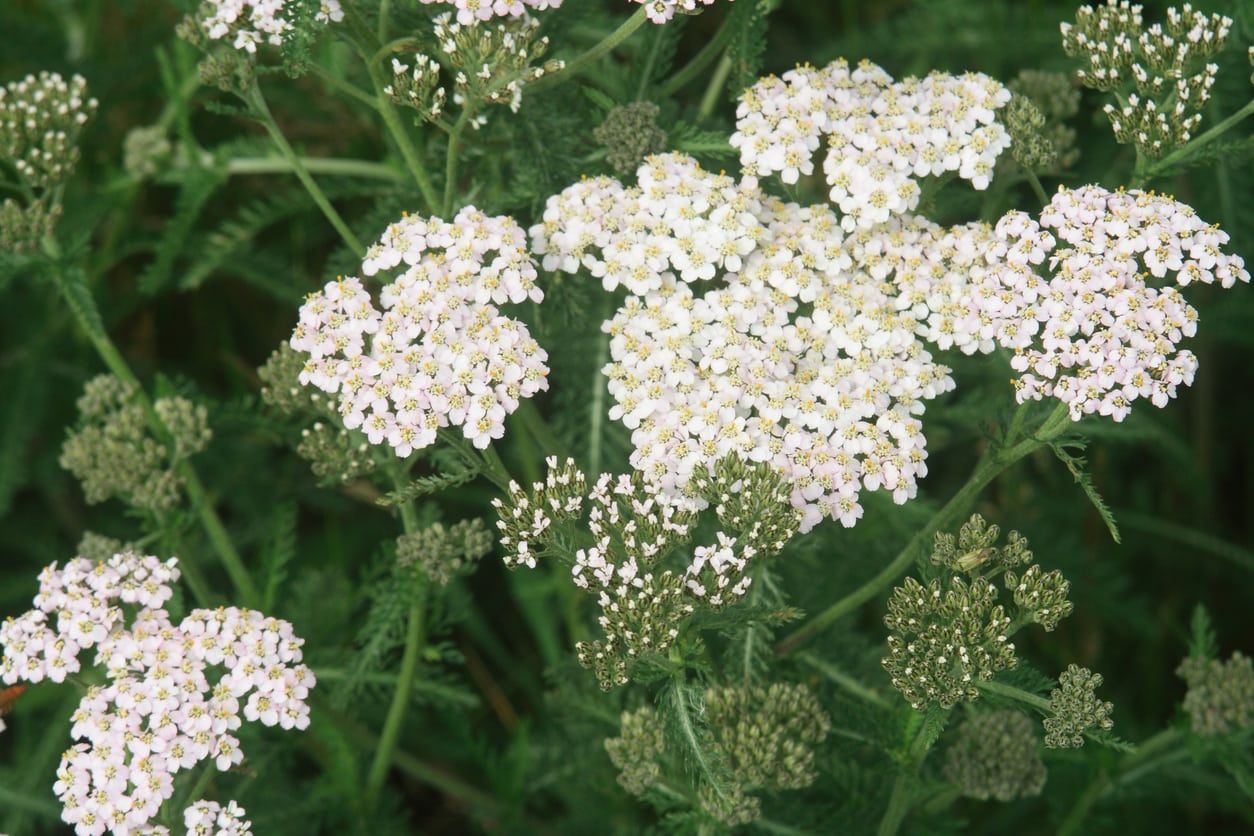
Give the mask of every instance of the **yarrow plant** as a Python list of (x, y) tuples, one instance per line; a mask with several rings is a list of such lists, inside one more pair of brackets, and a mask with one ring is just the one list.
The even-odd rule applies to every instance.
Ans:
[[(1254, 698), (1249, 649), (1219, 644), (1243, 634), (1248, 442), (1248, 221), (1249, 16), (1200, 9), (968, 0), (876, 7), (781, 0), (187, 0), (176, 14), (139, 0), (47, 11), (1, 3), (0, 110), (0, 513), (13, 516), (0, 541), (0, 834), (203, 834), (326, 832), (970, 833), (1231, 830), (1248, 807)], [(1193, 619), (1181, 649), (1180, 608), (1200, 597)]]
[[(298, 731), (310, 725), (307, 699), (315, 677), (301, 662), (303, 642), (287, 623), (244, 608), (195, 609), (176, 625), (165, 608), (180, 574), (176, 562), (127, 552), (97, 563), (76, 557), (63, 567), (53, 564), (42, 572), (34, 609), (0, 626), (0, 682), (62, 682), (82, 669), (81, 654), (93, 650), (106, 683), (89, 687), (72, 717), (70, 734), (77, 742), (62, 757), (54, 789), (64, 808), (62, 818), (80, 834), (126, 833), (146, 828), (173, 795), (176, 776), (208, 759), (222, 772), (242, 762), (244, 756), (235, 733), (245, 720)], [(199, 802), (186, 812), (187, 827), (206, 827), (206, 815), (218, 832), (247, 832), (234, 803), (219, 816), (216, 802)]]

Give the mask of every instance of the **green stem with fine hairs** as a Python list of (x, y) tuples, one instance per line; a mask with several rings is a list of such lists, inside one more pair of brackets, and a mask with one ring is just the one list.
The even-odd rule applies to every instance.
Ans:
[(951, 527), (967, 513), (980, 493), (1001, 473), (1026, 456), (1046, 446), (1061, 434), (1071, 422), (1066, 406), (1060, 403), (1032, 435), (1016, 443), (1013, 438), (1007, 438), (1004, 446), (987, 451), (964, 485), (910, 540), (894, 559), (872, 579), (828, 607), (777, 644), (775, 650), (777, 656), (788, 656), (842, 617), (849, 614), (884, 590), (908, 570), (918, 555), (932, 540), (936, 533)]
[(313, 178), (301, 159), (288, 142), (274, 118), (258, 85), (254, 83), (251, 89), (243, 94), (244, 101), (248, 103), (276, 146), (306, 190), (345, 243), (359, 258), (364, 257), (365, 249)]
[[(428, 584), (424, 576), (418, 579), (418, 589), (409, 608), (403, 655), (393, 696), (366, 780), (365, 801), (368, 810), (375, 807), (383, 785), (392, 766), (409, 705), (420, 657), (425, 645), (425, 621)], [(403, 528), (406, 534), (415, 533), (419, 527), (417, 514), (412, 501), (399, 505)], [(393, 477), (394, 486), (399, 491), (405, 487), (403, 475), (397, 472)], [(416, 565), (413, 571), (422, 572)]]

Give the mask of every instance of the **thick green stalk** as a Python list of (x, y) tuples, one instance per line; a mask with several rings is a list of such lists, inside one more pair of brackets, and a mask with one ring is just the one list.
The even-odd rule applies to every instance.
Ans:
[(302, 160), (296, 153), (289, 143), (274, 119), (259, 86), (255, 85), (245, 93), (245, 100), (252, 108), (276, 146), (306, 190), (348, 247), (359, 257), (363, 257), (365, 253), (364, 247), (314, 180)]
[(672, 95), (697, 78), (722, 52), (732, 33), (728, 23), (730, 19), (730, 14), (717, 32), (688, 64), (679, 70), (659, 88), (659, 96), (664, 97)]
[[(419, 587), (409, 610), (403, 655), (392, 700), (366, 781), (365, 798), (367, 808), (373, 808), (393, 763), (407, 711), (412, 699), (412, 692), (420, 657), (425, 644), (425, 623), (427, 584), (425, 577), (419, 579)], [(411, 501), (400, 504), (403, 528), (406, 534), (417, 532), (418, 527), (417, 515)], [(405, 488), (402, 474), (395, 474), (393, 481), (397, 491)]]
[(642, 4), (637, 10), (615, 30), (601, 41), (576, 58), (566, 62), (563, 68), (543, 76), (525, 88), (529, 92), (538, 91), (570, 79), (579, 74), (600, 58), (611, 51), (637, 31), (647, 20), (646, 13), (647, 7)]
[(1049, 205), (1050, 199), (1035, 172), (1030, 169), (1025, 169), (1026, 178), (1036, 196), (1042, 205)]
[(401, 121), (395, 106), (383, 91), (386, 83), (377, 64), (364, 57), (376, 94), (376, 107), (383, 119), (386, 128), (396, 144), (411, 174), (419, 188), (428, 212), (433, 214), (437, 212), (441, 206), (438, 194), (414, 143)]
[(466, 125), (473, 114), (471, 108), (467, 107), (462, 110), (449, 135), (446, 157), (444, 194), (441, 205), (443, 217), (448, 218), (452, 215), (456, 193), (457, 172), (459, 163), (460, 139)]
[(698, 124), (705, 122), (714, 112), (723, 89), (732, 70), (732, 62), (728, 55), (724, 54), (718, 64), (703, 95), (696, 119)]
[(907, 758), (896, 778), (890, 796), (889, 803), (877, 831), (877, 836), (894, 836), (910, 811), (912, 798), (912, 786), (915, 782), (921, 765), (931, 747), (931, 740), (925, 729), (920, 729), (912, 741)]
[(1025, 705), (1036, 709), (1045, 714), (1051, 714), (1051, 709), (1049, 700), (1019, 688), (995, 681), (988, 681), (976, 680), (973, 684), (978, 690), (1015, 700)]
[(873, 598), (899, 578), (912, 564), (921, 550), (927, 547), (937, 532), (951, 527), (966, 514), (984, 488), (1014, 463), (1046, 445), (1060, 434), (1070, 422), (1066, 406), (1060, 404), (1033, 435), (1017, 443), (1008, 437), (1005, 447), (991, 450), (984, 455), (967, 481), (959, 490), (911, 539), (893, 560), (872, 579), (831, 605), (776, 645), (776, 656), (788, 656), (833, 623)]

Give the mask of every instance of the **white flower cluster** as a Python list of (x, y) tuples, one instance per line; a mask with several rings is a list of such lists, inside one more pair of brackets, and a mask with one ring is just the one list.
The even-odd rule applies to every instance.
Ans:
[(380, 292), (381, 313), (358, 278), (339, 278), (307, 298), (289, 344), (310, 357), (299, 379), (331, 394), (339, 393), (339, 410), (346, 427), (363, 431), (372, 444), (389, 443), (402, 458), (435, 442), (439, 428), (459, 425), (476, 447), (483, 448), (504, 433), (504, 418), (518, 407), (520, 400), (547, 388), (547, 356), (522, 322), (503, 316), (494, 305), (542, 300), (544, 294), (535, 284), (536, 268), (527, 250), (525, 232), (509, 217), (490, 217), (468, 206), (450, 222), (408, 216), (388, 227), (380, 241), (368, 248), (362, 271), (367, 276), (401, 267), (403, 272)]
[(517, 17), (526, 14), (528, 9), (542, 11), (560, 7), (564, 0), (419, 0), (423, 4), (430, 5), (434, 3), (445, 5), (451, 3), (457, 9), (456, 18), (458, 23), (468, 27), (478, 21), (486, 21), (496, 17)]
[[(901, 503), (916, 494), (916, 479), (926, 473), (924, 441), (919, 418), (924, 401), (953, 388), (947, 369), (935, 363), (916, 337), (921, 313), (911, 304), (901, 311), (889, 268), (878, 267), (879, 239), (869, 235), (856, 246), (846, 246), (839, 222), (829, 209), (785, 204), (760, 191), (753, 177), (739, 183), (703, 174), (693, 161), (678, 154), (650, 157), (639, 172), (641, 187), (632, 191), (609, 179), (587, 180), (550, 199), (544, 223), (532, 229), (535, 250), (546, 254), (545, 267), (574, 271), (586, 265), (609, 289), (623, 283), (633, 294), (605, 329), (611, 334), (611, 362), (605, 369), (615, 404), (610, 414), (633, 431), (632, 466), (669, 491), (682, 494), (693, 475), (728, 454), (773, 465), (792, 485), (792, 505), (803, 510), (802, 532), (829, 516), (851, 526), (861, 514), (858, 492), (885, 488)], [(724, 282), (699, 296), (688, 282), (720, 276)]]
[[(1166, 196), (1137, 191), (1109, 192), (1097, 185), (1073, 190), (1060, 189), (1036, 221), (1021, 212), (1009, 212), (995, 227), (1000, 246), (990, 253), (991, 268), (971, 296), (981, 326), (981, 338), (993, 338), (1016, 353), (1011, 363), (1020, 376), (1015, 382), (1019, 402), (1053, 396), (1068, 405), (1073, 420), (1094, 412), (1122, 421), (1136, 399), (1147, 399), (1163, 408), (1181, 385), (1190, 385), (1197, 367), (1196, 356), (1177, 345), (1196, 331), (1197, 313), (1174, 286), (1153, 287), (1147, 279), (1172, 279), (1182, 287), (1197, 282), (1228, 287), (1251, 279), (1240, 257), (1221, 252), (1230, 237), (1217, 227), (1205, 224), (1191, 208)], [(1037, 269), (1048, 260), (1049, 275), (1042, 279)]]
[(622, 286), (637, 296), (658, 290), (676, 275), (685, 282), (714, 278), (720, 270), (739, 271), (744, 255), (754, 250), (764, 227), (759, 219), (764, 197), (752, 179), (738, 183), (728, 176), (705, 172), (694, 159), (677, 153), (649, 157), (638, 171), (638, 187), (627, 188), (608, 176), (583, 181), (548, 199), (542, 223), (531, 229), (532, 245), (546, 270), (578, 271), (581, 266), (600, 279), (607, 292)]
[(713, 4), (716, 0), (632, 0), (632, 1), (646, 6), (646, 15), (650, 21), (656, 24), (666, 23), (674, 17), (676, 13), (692, 14), (696, 13), (701, 5), (708, 6)]
[(829, 143), (823, 171), (846, 230), (870, 227), (916, 207), (921, 194), (916, 178), (955, 172), (978, 189), (987, 189), (997, 158), (1010, 144), (1010, 136), (995, 116), (1010, 99), (1010, 92), (998, 82), (978, 72), (956, 76), (940, 72), (896, 82), (881, 68), (865, 60), (853, 69), (842, 59), (820, 69), (803, 65), (779, 77), (768, 76), (743, 93), (737, 112), (737, 129), (728, 141), (738, 150), (746, 172), (762, 177), (779, 171), (782, 181), (795, 184), (800, 176), (814, 173), (813, 157), (823, 136)]
[(191, 805), (184, 813), (184, 823), (188, 836), (242, 836), (251, 832), (251, 825), (245, 817), (246, 811), (232, 800), (224, 807), (216, 802), (202, 800)]
[(68, 79), (57, 73), (42, 72), (0, 87), (0, 158), (11, 163), (20, 181), (31, 188), (42, 189), (61, 181), (74, 167), (78, 153), (75, 143), (79, 132), (98, 107), (98, 101), (88, 95), (85, 79), (77, 74)]
[(532, 483), (530, 493), (513, 480), (508, 487), (508, 499), (494, 498), (492, 503), (498, 514), (497, 527), (501, 532), (500, 541), (505, 550), (504, 562), (510, 569), (524, 565), (533, 570), (536, 566), (536, 555), (531, 544), (542, 541), (548, 534), (555, 521), (562, 522), (571, 520), (582, 512), (587, 487), (585, 475), (578, 468), (573, 459), (566, 459), (559, 469), (557, 457), (546, 457), (547, 473), (545, 481)]
[[(92, 648), (109, 681), (89, 689), (72, 716), (72, 737), (80, 741), (64, 753), (53, 789), (63, 804), (63, 819), (85, 836), (109, 832), (124, 834), (143, 830), (173, 793), (174, 776), (209, 758), (224, 772), (244, 759), (234, 733), (245, 719), (288, 729), (305, 729), (309, 723), (308, 691), (315, 685), (313, 673), (301, 663), (303, 641), (294, 635), (290, 623), (238, 608), (195, 610), (176, 626), (162, 606), (174, 594), (170, 585), (179, 578), (176, 562), (127, 552), (97, 564), (78, 557), (60, 568), (54, 563), (42, 572), (34, 609), (0, 627), (0, 644), (5, 649), (0, 674), (4, 682), (60, 680), (80, 669), (78, 654)], [(129, 626), (122, 604), (136, 608)]]
[[(286, 36), (295, 28), (292, 19), (292, 0), (205, 0), (202, 10), (204, 31), (211, 40), (231, 39), (233, 48), (255, 54), (259, 44), (282, 45)], [(321, 23), (343, 21), (344, 13), (340, 0), (319, 0), (320, 7), (314, 20)]]

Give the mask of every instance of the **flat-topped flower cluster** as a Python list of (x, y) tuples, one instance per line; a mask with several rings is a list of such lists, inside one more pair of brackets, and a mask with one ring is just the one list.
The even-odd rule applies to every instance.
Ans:
[(520, 321), (502, 315), (496, 305), (543, 300), (523, 230), (509, 217), (492, 217), (467, 206), (451, 222), (408, 216), (389, 226), (379, 241), (369, 248), (361, 270), (368, 277), (400, 267), (401, 273), (380, 292), (381, 313), (358, 278), (339, 278), (306, 299), (290, 346), (310, 356), (300, 380), (339, 397), (339, 410), (346, 427), (363, 431), (372, 444), (388, 443), (401, 458), (434, 442), (441, 427), (458, 427), (480, 449), (504, 433), (504, 418), (518, 408), (520, 400), (547, 388), (547, 356)]
[[(107, 682), (89, 687), (72, 717), (71, 735), (77, 742), (63, 754), (54, 789), (64, 808), (62, 818), (80, 834), (148, 832), (149, 823), (174, 793), (174, 777), (207, 759), (225, 772), (244, 760), (236, 732), (245, 720), (288, 729), (305, 729), (309, 723), (308, 693), (315, 683), (313, 673), (301, 663), (303, 642), (288, 623), (251, 610), (234, 608), (196, 609), (176, 625), (164, 607), (180, 574), (175, 561), (125, 552), (99, 563), (76, 557), (61, 568), (54, 564), (42, 571), (34, 609), (0, 626), (0, 681), (60, 682), (81, 670), (80, 654), (95, 649), (95, 663), (103, 669)], [(243, 817), (232, 805), (226, 813), (204, 803), (188, 813), (188, 828), (212, 813), (220, 832), (246, 832), (246, 821), (222, 830), (224, 821)]]
[[(201, 27), (210, 40), (229, 41), (234, 49), (255, 54), (259, 45), (282, 46), (291, 33), (297, 28), (297, 16), (304, 13), (308, 0), (205, 0), (201, 8)], [(317, 0), (317, 9), (313, 16), (315, 23), (340, 22), (345, 18), (340, 0)]]
[(1111, 192), (1095, 185), (1073, 190), (1060, 189), (1036, 221), (1022, 212), (1009, 212), (996, 226), (997, 245), (989, 254), (990, 268), (977, 283), (970, 302), (980, 321), (980, 334), (1016, 351), (1011, 364), (1019, 374), (1015, 384), (1018, 401), (1054, 397), (1066, 404), (1074, 420), (1095, 412), (1122, 421), (1136, 400), (1147, 399), (1160, 408), (1176, 395), (1179, 386), (1192, 384), (1198, 359), (1178, 343), (1196, 333), (1198, 314), (1174, 285), (1154, 286), (1150, 280), (1174, 281), (1179, 286), (1217, 283), (1226, 289), (1251, 279), (1240, 256), (1223, 253), (1229, 234), (1202, 221), (1193, 209), (1168, 197), (1136, 190)]
[(821, 69), (803, 65), (779, 77), (767, 76), (745, 92), (738, 107), (736, 130), (729, 143), (738, 150), (745, 173), (763, 176), (778, 172), (785, 183), (796, 183), (800, 176), (814, 173), (813, 159), (823, 137), (828, 141), (823, 171), (846, 230), (873, 226), (917, 207), (921, 193), (916, 178), (954, 172), (980, 190), (988, 187), (997, 157), (1011, 144), (1007, 131), (997, 120), (997, 111), (1010, 101), (1010, 91), (984, 74), (970, 73), (958, 76), (937, 72), (924, 77), (895, 81), (881, 68), (865, 60), (852, 70), (846, 61), (838, 60)]

